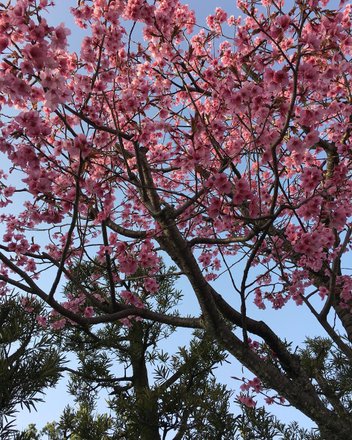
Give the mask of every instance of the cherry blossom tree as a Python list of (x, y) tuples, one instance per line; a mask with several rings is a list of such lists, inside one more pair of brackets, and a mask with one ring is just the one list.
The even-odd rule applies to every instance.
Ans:
[[(251, 407), (255, 404), (249, 392), (276, 391), (268, 395), (268, 402), (283, 398), (317, 423), (324, 438), (349, 438), (352, 427), (349, 399), (327, 386), (327, 380), (316, 369), (307, 369), (300, 355), (291, 351), (281, 335), (275, 333), (265, 321), (251, 318), (252, 307), (282, 309), (289, 301), (308, 308), (337, 351), (350, 363), (352, 358), (351, 271), (346, 254), (351, 248), (351, 51), (351, 4), (330, 10), (326, 0), (301, 0), (285, 6), (283, 1), (238, 1), (242, 17), (231, 16), (218, 7), (203, 26), (197, 23), (195, 14), (181, 1), (155, 0), (80, 0), (72, 12), (78, 26), (85, 30), (79, 53), (68, 50), (67, 39), (70, 32), (64, 25), (49, 25), (51, 0), (12, 0), (0, 6), (1, 95), (2, 115), (0, 142), (3, 167), (1, 174), (1, 203), (0, 286), (2, 296), (14, 291), (27, 297), (29, 310), (32, 296), (42, 299), (52, 310), (50, 321), (37, 315), (38, 323), (59, 329), (72, 324), (86, 330), (95, 325), (119, 320), (128, 325), (137, 318), (176, 326), (203, 329), (256, 376), (243, 384), (242, 401)], [(158, 270), (166, 254), (189, 284), (185, 297), (193, 295), (199, 306), (199, 315), (194, 317), (160, 313), (145, 304), (128, 283), (133, 279), (151, 293), (158, 291)], [(90, 261), (97, 266), (86, 282), (62, 297), (62, 283), (75, 283), (73, 269)], [(229, 278), (225, 289), (218, 289), (220, 276)], [(302, 310), (297, 306), (297, 323)]]
[[(226, 359), (226, 353), (210, 340), (206, 332), (198, 329), (191, 333), (188, 346), (175, 347), (172, 342), (176, 327), (134, 318), (127, 325), (118, 321), (102, 325), (88, 333), (81, 332), (79, 328), (68, 327), (56, 333), (61, 351), (72, 355), (67, 357), (77, 359), (76, 366), (61, 368), (71, 374), (68, 389), (79, 409), (66, 409), (60, 419), (60, 424), (53, 423), (59, 430), (58, 436), (49, 436), (53, 439), (62, 438), (62, 431), (86, 440), (105, 438), (99, 431), (94, 431), (94, 416), (89, 423), (87, 416), (96, 412), (97, 401), (101, 399), (102, 390), (107, 395), (106, 404), (111, 414), (102, 432), (108, 431), (111, 439), (127, 439), (160, 440), (170, 438), (178, 439), (231, 438), (239, 429), (229, 403), (232, 393), (227, 387), (217, 381), (214, 372)], [(138, 294), (146, 307), (151, 306), (160, 313), (179, 314), (177, 307), (183, 296), (175, 287), (174, 267), (170, 267), (166, 272), (164, 268), (158, 272), (158, 291), (151, 294), (138, 282), (130, 282), (129, 288)], [(96, 270), (96, 264), (75, 268), (74, 279), (84, 286), (92, 270)], [(75, 291), (75, 285), (69, 282), (65, 289)]]

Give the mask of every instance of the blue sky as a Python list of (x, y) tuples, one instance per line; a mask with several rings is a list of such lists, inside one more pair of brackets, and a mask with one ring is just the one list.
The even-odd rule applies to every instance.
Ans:
[[(306, 309), (302, 307), (298, 309), (295, 304), (290, 303), (281, 311), (268, 310), (262, 311), (254, 307), (251, 311), (251, 317), (259, 319), (264, 319), (276, 331), (294, 343), (294, 346), (302, 343), (307, 335), (316, 335), (320, 333), (320, 329)], [(66, 392), (66, 383), (64, 379), (55, 390), (48, 390), (44, 404), (38, 404), (38, 413), (22, 411), (18, 414), (17, 423), (18, 427), (22, 428), (31, 423), (36, 423), (40, 428), (49, 421), (57, 420), (64, 407), (70, 400)], [(76, 2), (69, 0), (60, 0), (54, 11), (50, 12), (48, 19), (49, 24), (57, 24), (63, 21), (72, 31), (70, 41), (71, 47), (78, 51), (81, 31), (73, 25), (73, 20), (68, 11), (70, 6), (74, 6)], [(219, 0), (215, 1), (190, 0), (186, 2), (195, 10), (199, 23), (205, 23), (205, 17), (214, 11), (215, 7), (219, 6), (226, 10), (230, 15), (241, 15), (236, 8), (236, 2), (232, 0)], [(220, 369), (219, 380), (237, 388), (239, 384), (230, 379), (231, 376), (241, 377), (243, 374), (239, 365), (235, 362)], [(273, 412), (287, 421), (297, 419), (303, 426), (312, 426), (311, 422), (292, 408), (277, 408)], [(218, 290), (226, 297), (226, 290), (229, 281), (224, 275), (217, 283)], [(185, 337), (188, 332), (185, 330), (180, 332), (178, 337), (172, 343), (171, 349), (184, 342)], [(192, 295), (191, 289), (183, 282), (180, 286), (184, 292), (186, 298)], [(188, 314), (196, 306), (187, 300), (184, 307)]]

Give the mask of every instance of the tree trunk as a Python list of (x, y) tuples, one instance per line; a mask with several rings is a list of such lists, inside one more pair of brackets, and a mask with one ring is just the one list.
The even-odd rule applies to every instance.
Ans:
[(339, 305), (335, 305), (334, 308), (336, 312), (342, 323), (342, 324), (346, 331), (347, 337), (350, 342), (352, 342), (352, 315), (350, 309), (343, 308)]
[(157, 401), (152, 392), (149, 385), (148, 374), (145, 358), (145, 350), (143, 338), (143, 331), (142, 324), (136, 321), (130, 331), (130, 337), (131, 359), (133, 374), (133, 383), (136, 396), (136, 406), (138, 417), (138, 423), (136, 423), (136, 429), (139, 434), (139, 439), (144, 440), (160, 440), (159, 427), (159, 422)]
[[(181, 235), (172, 219), (164, 211), (165, 217), (160, 216), (158, 220), (162, 224), (163, 236), (158, 236), (158, 241), (162, 248), (166, 251), (185, 274), (190, 282), (198, 299), (203, 314), (203, 318), (206, 330), (210, 332), (223, 348), (233, 355), (247, 368), (260, 378), (266, 386), (275, 390), (295, 407), (314, 421), (324, 433), (328, 440), (349, 438), (352, 431), (352, 422), (347, 414), (341, 418), (328, 408), (317, 393), (312, 381), (302, 368), (296, 357), (287, 351), (281, 361), (285, 371), (262, 359), (243, 341), (236, 336), (224, 318), (223, 311), (219, 305), (219, 300), (214, 290), (206, 281), (193, 255), (186, 242)], [(270, 345), (273, 341), (268, 339), (271, 335), (262, 335)], [(277, 340), (275, 344), (275, 349), (283, 345)], [(238, 326), (243, 326), (243, 322), (238, 322)]]

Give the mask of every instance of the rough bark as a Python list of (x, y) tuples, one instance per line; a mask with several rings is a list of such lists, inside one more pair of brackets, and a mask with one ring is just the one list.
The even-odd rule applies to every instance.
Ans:
[(148, 374), (145, 358), (145, 348), (143, 338), (143, 330), (141, 326), (138, 322), (134, 323), (134, 324), (130, 334), (131, 361), (133, 374), (133, 382), (136, 398), (136, 406), (138, 414), (139, 424), (135, 426), (139, 432), (140, 438), (142, 440), (156, 440), (160, 439), (159, 430), (157, 401), (154, 397), (149, 385)]
[[(157, 217), (162, 226), (163, 235), (158, 238), (159, 243), (178, 265), (188, 278), (198, 299), (202, 312), (205, 327), (224, 348), (233, 355), (247, 368), (260, 378), (266, 386), (274, 389), (300, 411), (313, 420), (330, 439), (338, 439), (347, 438), (352, 429), (352, 420), (347, 412), (339, 417), (323, 403), (311, 381), (301, 366), (297, 357), (285, 350), (283, 342), (277, 337), (273, 337), (272, 333), (264, 323), (257, 323), (253, 320), (246, 320), (252, 332), (261, 336), (273, 350), (279, 350), (279, 359), (282, 369), (278, 368), (269, 362), (264, 360), (234, 334), (227, 320), (230, 314), (230, 309), (225, 307), (220, 298), (221, 298), (206, 281), (186, 241), (180, 234), (172, 217), (172, 212), (168, 208)], [(236, 325), (243, 326), (243, 320), (238, 311)]]

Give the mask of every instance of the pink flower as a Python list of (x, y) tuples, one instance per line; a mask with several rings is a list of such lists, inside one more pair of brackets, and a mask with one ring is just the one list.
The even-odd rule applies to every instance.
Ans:
[(119, 267), (120, 271), (128, 275), (133, 274), (135, 273), (138, 267), (137, 263), (130, 257), (126, 256), (125, 258), (119, 258)]
[(212, 198), (209, 205), (208, 209), (208, 213), (209, 217), (213, 218), (213, 219), (217, 217), (220, 214), (222, 202), (221, 199), (217, 198)]
[(229, 177), (224, 173), (217, 173), (213, 178), (213, 186), (217, 189), (219, 193), (224, 194), (229, 193), (231, 190), (231, 184), (229, 180)]
[(250, 408), (254, 408), (256, 405), (256, 403), (253, 398), (247, 395), (241, 394), (242, 395), (238, 396), (238, 399), (241, 403)]
[(244, 178), (239, 178), (234, 185), (235, 191), (234, 190), (233, 202), (235, 205), (239, 205), (245, 201), (250, 199), (252, 195), (252, 193), (250, 189), (248, 181)]
[(42, 327), (45, 328), (47, 327), (47, 318), (43, 316), (38, 315), (36, 318), (37, 323)]
[(289, 80), (287, 70), (281, 69), (283, 70), (276, 71), (274, 75), (274, 82), (279, 85), (284, 86), (286, 86), (289, 82)]
[(34, 309), (33, 304), (33, 300), (34, 299), (25, 297), (21, 299), (21, 303), (25, 311), (29, 313), (33, 312)]
[(303, 172), (301, 176), (301, 180), (302, 186), (305, 191), (309, 192), (313, 190), (318, 186), (320, 182), (322, 177), (322, 173), (321, 169), (318, 168), (313, 166), (314, 167), (306, 167)]
[(121, 324), (129, 328), (132, 326), (132, 317), (126, 317), (128, 318), (124, 318), (120, 319)]
[(288, 150), (292, 152), (294, 151), (298, 152), (302, 152), (304, 150), (304, 146), (301, 140), (297, 137), (291, 137), (289, 141), (287, 142), (287, 146)]
[(1, 37), (0, 38), (0, 52), (3, 52), (7, 47), (9, 43), (9, 41), (7, 37), (5, 36)]
[(322, 300), (328, 295), (329, 291), (325, 286), (320, 286), (319, 288), (319, 292), (318, 292), (320, 297), (321, 297)]
[(29, 44), (24, 47), (23, 52), (23, 53), (26, 57), (28, 61), (32, 62), (34, 67), (41, 71), (44, 67), (49, 58), (48, 55), (48, 48), (46, 44), (42, 43), (39, 44)]
[(57, 27), (56, 27), (53, 34), (52, 43), (54, 48), (62, 49), (66, 49), (65, 48), (67, 44), (67, 36), (71, 34), (71, 31), (65, 27), (64, 23), (62, 23)]
[(307, 135), (304, 140), (304, 142), (308, 148), (316, 144), (319, 140), (319, 132), (316, 130), (311, 130)]
[(286, 15), (281, 15), (277, 17), (276, 21), (276, 25), (280, 26), (283, 30), (286, 30), (289, 26), (291, 22), (291, 20), (290, 16)]
[(51, 324), (51, 328), (54, 330), (60, 330), (64, 328), (66, 324), (66, 320), (67, 319), (63, 318), (52, 322)]
[(84, 315), (86, 318), (90, 318), (94, 315), (94, 311), (93, 307), (89, 306), (87, 307), (86, 307), (84, 311)]
[(204, 252), (200, 255), (199, 260), (201, 262), (203, 267), (205, 268), (209, 266), (211, 262), (212, 257), (211, 253), (208, 252)]
[(158, 291), (159, 287), (159, 285), (155, 279), (156, 278), (146, 278), (144, 282), (144, 287), (146, 291), (151, 293), (155, 293)]
[(263, 310), (267, 308), (266, 307), (263, 301), (261, 290), (258, 287), (255, 291), (255, 296), (254, 303), (258, 308)]
[(121, 298), (123, 299), (125, 303), (130, 304), (138, 308), (144, 308), (144, 305), (142, 301), (135, 295), (132, 292), (125, 290), (120, 293)]

